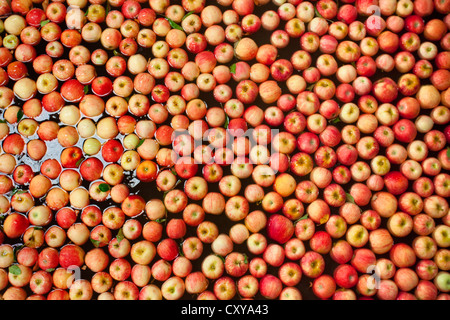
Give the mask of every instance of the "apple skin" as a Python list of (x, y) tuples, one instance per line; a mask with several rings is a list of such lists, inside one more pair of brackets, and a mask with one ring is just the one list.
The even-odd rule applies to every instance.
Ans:
[(94, 94), (101, 97), (108, 96), (113, 90), (113, 84), (111, 80), (107, 77), (103, 76), (98, 76), (100, 77), (97, 77), (92, 81), (91, 88)]
[(94, 157), (90, 157), (81, 163), (80, 168), (80, 172), (83, 179), (88, 181), (92, 181), (100, 179), (103, 171), (103, 163), (99, 159)]
[(249, 61), (255, 58), (257, 54), (258, 48), (258, 47), (254, 40), (250, 38), (246, 37), (247, 38), (243, 38), (236, 43), (234, 48), (236, 57), (241, 60), (245, 61)]
[(286, 243), (292, 236), (294, 234), (295, 228), (291, 220), (282, 215), (278, 214), (274, 214), (269, 217), (266, 228), (267, 232), (269, 238), (281, 244)]
[(175, 170), (180, 177), (186, 179), (188, 179), (194, 176), (197, 172), (199, 167), (198, 165), (193, 158), (189, 157), (185, 156), (187, 157), (182, 157), (177, 160), (175, 166)]
[(0, 14), (1, 16), (5, 16), (11, 13), (11, 7), (8, 1), (4, 0), (3, 0), (1, 1), (0, 2)]
[(411, 120), (407, 119), (402, 119), (395, 123), (395, 124), (393, 128), (394, 133), (396, 140), (397, 140), (404, 143), (408, 143), (413, 142), (417, 135), (417, 130), (414, 124)]
[(128, 217), (133, 217), (137, 216), (143, 212), (144, 212), (146, 203), (142, 196), (141, 196), (137, 194), (130, 194), (130, 195), (126, 197), (122, 203), (121, 208), (125, 215), (130, 216)]
[(22, 153), (24, 149), (25, 145), (25, 141), (23, 139), (20, 134), (15, 133), (10, 135), (9, 135), (4, 139), (3, 144), (3, 148), (6, 153), (9, 153), (13, 155), (18, 155)]
[(358, 274), (355, 268), (352, 266), (348, 264), (340, 264), (334, 271), (333, 276), (338, 286), (348, 289), (354, 287), (358, 282)]
[(415, 297), (419, 300), (436, 300), (438, 294), (438, 290), (432, 281), (420, 280), (417, 286), (414, 291), (414, 293)]
[(38, 266), (43, 270), (52, 269), (57, 267), (59, 263), (59, 251), (54, 248), (49, 247), (42, 249), (43, 250), (39, 253), (38, 260)]
[(84, 91), (84, 87), (79, 81), (75, 79), (71, 79), (64, 83), (61, 87), (61, 94), (62, 96), (67, 102), (74, 103), (81, 101), (85, 94)]
[(281, 280), (274, 276), (270, 274), (267, 274), (261, 278), (259, 285), (260, 290), (259, 291), (261, 295), (267, 299), (276, 299), (281, 293), (283, 286)]
[(327, 232), (323, 231), (316, 231), (316, 232), (310, 240), (309, 243), (312, 250), (319, 253), (324, 255), (329, 253), (332, 247), (332, 241), (331, 237)]
[(85, 252), (80, 246), (73, 244), (68, 244), (61, 248), (61, 249), (59, 253), (59, 263), (61, 267), (66, 268), (73, 266), (81, 267), (84, 263)]
[(119, 142), (121, 141), (115, 140), (108, 140), (102, 147), (101, 153), (104, 160), (108, 162), (118, 162), (118, 161), (121, 157), (124, 150), (123, 144)]
[(241, 277), (247, 272), (248, 268), (248, 263), (245, 262), (246, 258), (245, 257), (242, 253), (234, 252), (232, 252), (226, 256), (225, 261), (225, 271), (231, 276), (240, 278)]
[(387, 77), (385, 77), (373, 83), (372, 91), (375, 97), (379, 102), (384, 103), (389, 103), (393, 101), (397, 98), (398, 94), (398, 88), (396, 82), (391, 79)]
[(303, 132), (298, 136), (297, 141), (297, 145), (299, 150), (306, 153), (311, 154), (315, 152), (318, 149), (320, 140), (319, 141), (319, 137), (315, 134), (310, 132)]
[(282, 90), (278, 85), (276, 81), (272, 80), (267, 80), (259, 85), (259, 94), (264, 103), (270, 104), (276, 102), (281, 95), (282, 94)]
[(413, 249), (408, 244), (402, 243), (396, 243), (391, 249), (389, 252), (390, 260), (392, 260), (396, 267), (400, 268), (413, 266), (416, 262), (416, 256)]
[(353, 247), (345, 240), (339, 240), (335, 243), (334, 243), (332, 248), (330, 252), (330, 256), (333, 260), (339, 264), (344, 264), (350, 261), (353, 255)]
[(372, 250), (377, 254), (384, 254), (386, 253), (392, 248), (394, 241), (388, 230), (380, 228), (375, 230), (371, 231), (369, 235), (369, 242)]
[(399, 195), (404, 193), (407, 189), (409, 184), (407, 178), (400, 172), (396, 171), (392, 171), (387, 173), (384, 177), (385, 186), (389, 193), (390, 193), (394, 195)]
[(303, 274), (308, 277), (314, 279), (320, 277), (323, 273), (325, 269), (325, 260), (322, 255), (314, 251), (309, 251), (301, 258), (300, 263)]
[(397, 285), (401, 291), (409, 292), (410, 291), (414, 289), (417, 285), (419, 281), (419, 278), (415, 271), (411, 269), (407, 268), (401, 268), (399, 269), (398, 269), (394, 277), (394, 281)]
[(331, 298), (334, 294), (336, 290), (336, 284), (337, 286), (335, 279), (331, 276), (327, 274), (324, 274), (315, 279), (312, 285), (312, 289), (315, 295), (319, 298), (325, 300)]
[(11, 7), (12, 11), (21, 15), (25, 16), (29, 13), (32, 8), (33, 4), (32, 1), (24, 1), (18, 0), (15, 0), (11, 1)]
[(163, 240), (158, 244), (157, 248), (157, 252), (159, 256), (163, 259), (167, 261), (173, 261), (179, 254), (178, 244), (177, 244), (175, 240), (169, 238)]
[(136, 175), (139, 180), (145, 182), (150, 182), (155, 180), (157, 176), (158, 171), (156, 163), (150, 160), (144, 160), (144, 161), (140, 163), (138, 167), (136, 169)]
[(364, 248), (359, 248), (354, 251), (354, 254), (351, 260), (351, 264), (358, 272), (362, 273), (366, 273), (369, 267), (376, 264), (376, 255), (370, 249)]
[(65, 148), (62, 152), (60, 158), (60, 162), (63, 168), (77, 168), (80, 164), (83, 159), (83, 152), (80, 148), (76, 146), (72, 146), (72, 147)]
[(347, 24), (349, 24), (354, 21), (356, 20), (358, 13), (356, 7), (350, 4), (347, 3), (340, 7), (337, 13), (337, 19)]
[(5, 219), (3, 223), (3, 231), (6, 236), (7, 237), (11, 239), (19, 238), (23, 234), (30, 224), (28, 218), (24, 215), (20, 213), (10, 213)]
[(15, 168), (13, 172), (13, 176), (15, 183), (22, 185), (29, 184), (32, 179), (34, 175), (33, 170), (29, 165), (23, 164), (25, 165), (20, 165)]

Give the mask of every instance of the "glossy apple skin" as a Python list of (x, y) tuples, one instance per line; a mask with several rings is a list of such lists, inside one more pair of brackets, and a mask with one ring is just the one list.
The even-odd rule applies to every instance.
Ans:
[(285, 243), (291, 238), (294, 233), (295, 229), (292, 221), (285, 217), (279, 214), (272, 214), (268, 220), (267, 225), (267, 231), (269, 238), (274, 240), (281, 244)]
[(397, 98), (398, 94), (398, 88), (396, 82), (391, 79), (387, 77), (381, 79), (376, 81), (373, 85), (373, 90), (372, 88), (373, 93), (377, 99), (379, 101), (383, 103), (389, 103), (393, 101)]
[(395, 137), (398, 141), (405, 143), (409, 143), (411, 142), (416, 138), (417, 134), (417, 130), (414, 124), (411, 120), (407, 119), (401, 119), (395, 124), (393, 128)]
[(61, 249), (59, 256), (59, 260), (60, 266), (64, 268), (68, 268), (70, 266), (74, 266), (81, 267), (81, 266), (84, 262), (85, 253), (83, 249), (80, 247), (76, 245), (72, 244), (68, 244)]
[(403, 194), (407, 189), (409, 184), (407, 179), (404, 175), (397, 171), (392, 171), (390, 172), (384, 176), (385, 185), (387, 189), (391, 194), (398, 195)]
[(7, 216), (3, 224), (3, 231), (6, 236), (7, 237), (11, 239), (19, 238), (23, 234), (30, 224), (30, 223), (26, 216), (22, 214), (18, 213), (12, 213)]

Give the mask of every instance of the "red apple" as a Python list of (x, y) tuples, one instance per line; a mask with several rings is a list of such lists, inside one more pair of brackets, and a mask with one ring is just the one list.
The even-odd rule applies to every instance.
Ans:
[(392, 171), (387, 173), (384, 177), (384, 179), (385, 185), (388, 191), (389, 192), (394, 195), (399, 195), (403, 193), (407, 190), (408, 186), (409, 185), (408, 180), (401, 172), (396, 171)]
[(338, 286), (348, 289), (353, 287), (357, 284), (358, 280), (358, 274), (356, 269), (352, 266), (348, 264), (340, 264), (334, 271), (333, 276)]
[(274, 214), (269, 217), (266, 228), (267, 232), (269, 238), (276, 241), (281, 244), (285, 243), (291, 238), (294, 233), (294, 226), (291, 220), (282, 215), (278, 214)]

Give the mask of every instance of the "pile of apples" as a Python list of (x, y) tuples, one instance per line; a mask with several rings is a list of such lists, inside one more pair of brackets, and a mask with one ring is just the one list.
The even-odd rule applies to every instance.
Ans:
[(448, 300), (450, 296), (450, 147), (450, 0), (171, 0), (0, 0), (0, 142), (0, 297), (5, 300), (178, 299), (313, 299)]

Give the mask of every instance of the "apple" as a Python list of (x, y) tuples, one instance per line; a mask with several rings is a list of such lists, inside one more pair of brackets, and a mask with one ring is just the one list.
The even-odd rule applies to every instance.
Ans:
[(274, 243), (270, 243), (266, 247), (264, 243), (264, 241), (262, 246), (263, 248), (265, 247), (265, 249), (263, 253), (263, 258), (265, 262), (271, 266), (276, 267), (278, 267), (282, 265), (285, 259), (285, 252), (282, 246)]
[(10, 213), (5, 219), (3, 223), (3, 231), (8, 238), (17, 238), (21, 236), (25, 231), (28, 227), (30, 223), (27, 217), (24, 215), (20, 213)]
[(414, 294), (418, 300), (432, 300), (436, 299), (438, 293), (438, 289), (436, 287), (433, 283), (433, 282), (425, 280), (420, 280), (414, 291)]
[(332, 241), (331, 237), (327, 232), (323, 231), (317, 231), (312, 237), (309, 241), (310, 248), (314, 251), (324, 255), (329, 253), (332, 247)]
[(338, 215), (331, 215), (328, 221), (326, 222), (325, 227), (326, 230), (331, 237), (336, 239), (340, 238), (345, 235), (345, 234), (347, 230), (347, 224), (345, 220), (345, 219)]
[(399, 195), (403, 193), (407, 190), (408, 186), (408, 182), (407, 178), (403, 176), (404, 175), (397, 171), (389, 171), (384, 177), (385, 186), (390, 193), (395, 195)]
[(449, 275), (448, 272), (440, 271), (442, 272), (439, 272), (433, 282), (439, 291), (448, 292), (448, 284), (446, 283)]
[(317, 199), (319, 194), (319, 190), (317, 186), (311, 181), (307, 180), (305, 180), (298, 183), (296, 188), (295, 193), (296, 198), (305, 203), (311, 203)]
[(248, 262), (246, 262), (247, 259), (245, 255), (241, 253), (235, 252), (230, 252), (225, 258), (225, 262), (224, 264), (225, 268), (225, 272), (229, 275), (233, 277), (241, 277), (247, 272), (248, 268)]
[(383, 229), (379, 228), (381, 229), (372, 230), (369, 234), (369, 242), (372, 250), (377, 254), (382, 254), (386, 253), (392, 248), (394, 241), (391, 235), (387, 229)]
[(312, 285), (312, 288), (315, 295), (321, 299), (328, 299), (334, 295), (336, 288), (336, 282), (332, 276), (325, 274), (324, 274), (315, 279)]
[(300, 263), (300, 265), (302, 269), (303, 274), (310, 278), (314, 278), (313, 279), (317, 278), (323, 274), (325, 267), (325, 263), (324, 259), (322, 255), (316, 252), (312, 251), (309, 251), (305, 253), (305, 255), (301, 258)]
[(23, 287), (28, 284), (29, 284), (30, 280), (32, 277), (32, 272), (31, 268), (18, 264), (17, 264), (12, 265), (19, 269), (19, 271), (15, 273), (12, 272), (13, 268), (10, 266), (8, 275), (8, 279), (10, 284), (15, 287)]
[(330, 211), (331, 211), (329, 206), (324, 200), (320, 199), (316, 199), (309, 204), (306, 210), (306, 211), (309, 216), (309, 218), (318, 224), (322, 224), (327, 222), (330, 216)]
[(392, 234), (397, 237), (404, 237), (406, 236), (412, 231), (413, 227), (413, 222), (411, 217), (407, 214), (402, 212), (398, 212), (389, 218), (388, 223), (388, 228), (391, 233)]
[(398, 243), (393, 246), (389, 252), (390, 258), (396, 266), (400, 268), (403, 267), (409, 267), (415, 264), (416, 260), (416, 254), (415, 256), (414, 251), (409, 245), (402, 243)]
[(347, 241), (343, 240), (339, 240), (335, 243), (334, 243), (330, 251), (330, 257), (336, 262), (342, 264), (344, 264), (348, 262), (352, 259), (353, 253), (353, 249), (352, 247)]
[(235, 283), (231, 278), (227, 276), (223, 276), (218, 279), (214, 282), (214, 288), (213, 286), (214, 293), (219, 300), (230, 300), (235, 296), (237, 292), (237, 288)]
[[(447, 299), (446, 275), (448, 250), (448, 158), (450, 89), (449, 74), (450, 22), (445, 1), (346, 0), (339, 6), (331, 0), (311, 2), (274, 0), (270, 9), (267, 0), (220, 0), (217, 5), (206, 5), (205, 0), (184, 0), (177, 4), (153, 0), (145, 7), (142, 0), (111, 0), (109, 13), (102, 1), (73, 0), (40, 5), (40, 0), (14, 0), (10, 3), (0, 0), (0, 31), (5, 31), (0, 56), (0, 106), (4, 109), (0, 132), (2, 143), (0, 186), (0, 213), (4, 214), (0, 236), (1, 260), (0, 284), (4, 299), (92, 299), (151, 299), (179, 300), (187, 293), (202, 299), (262, 298), (286, 300), (303, 298), (297, 287), (304, 276), (313, 279), (310, 290), (319, 299), (403, 300)], [(73, 266), (93, 272), (92, 281), (69, 278), (74, 275), (64, 270)], [(144, 200), (144, 194), (134, 192), (144, 184), (157, 187), (162, 196)], [(375, 266), (381, 281), (378, 289), (371, 289), (370, 269)], [(25, 245), (12, 257), (13, 242), (20, 238)], [(259, 32), (267, 33), (266, 45), (254, 37)], [(284, 53), (297, 40), (302, 49)], [(201, 97), (209, 93), (217, 105), (212, 105)], [(151, 60), (143, 54), (141, 48), (151, 48)], [(338, 265), (324, 267), (328, 257)], [(222, 219), (233, 222), (223, 231)], [(194, 259), (202, 269), (193, 273)], [(22, 275), (13, 274), (16, 261)], [(150, 285), (150, 275), (159, 283)], [(375, 77), (378, 69), (387, 74)], [(138, 217), (145, 212), (147, 222)]]
[(398, 89), (397, 84), (391, 79), (386, 77), (381, 79), (374, 82), (372, 91), (377, 100), (383, 103), (387, 103), (391, 102), (397, 98), (398, 94)]
[(278, 298), (281, 293), (283, 287), (280, 279), (270, 274), (267, 274), (261, 278), (259, 282), (259, 291), (261, 295), (267, 299), (273, 299), (271, 300)]
[(384, 279), (380, 281), (379, 288), (376, 295), (379, 299), (384, 300), (394, 300), (397, 298), (398, 294), (398, 288), (394, 281), (389, 279), (390, 280), (384, 280)]
[(281, 89), (278, 85), (276, 81), (272, 80), (268, 80), (266, 81), (265, 81), (259, 85), (259, 95), (263, 101), (265, 103), (270, 104), (276, 102), (281, 95), (282, 94), (282, 90)]
[(355, 286), (358, 282), (358, 274), (355, 268), (348, 264), (340, 264), (334, 271), (333, 276), (335, 280), (337, 285), (343, 288), (349, 289)]
[(352, 258), (351, 259), (351, 264), (357, 271), (362, 273), (366, 273), (369, 267), (375, 265), (376, 261), (376, 255), (370, 249), (364, 248), (358, 248), (354, 250), (354, 254)]
[(64, 268), (68, 268), (70, 266), (76, 266), (81, 267), (85, 260), (85, 251), (80, 247), (76, 245), (72, 244), (68, 244), (61, 248), (61, 249), (59, 253), (59, 262), (60, 266)]
[(253, 298), (257, 293), (259, 289), (259, 283), (256, 277), (255, 277), (251, 275), (245, 275), (239, 279), (237, 286), (238, 286), (238, 291), (241, 296), (245, 298)]

